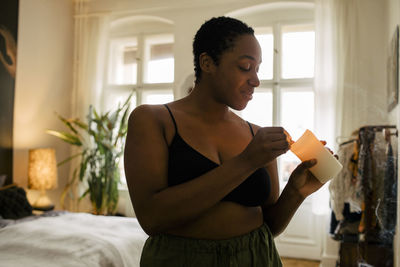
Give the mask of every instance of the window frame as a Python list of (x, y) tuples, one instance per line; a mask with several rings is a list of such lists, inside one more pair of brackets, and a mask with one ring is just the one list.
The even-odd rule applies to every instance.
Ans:
[[(255, 27), (255, 35), (257, 35), (260, 28), (261, 32), (266, 28), (272, 28), (273, 40), (274, 44), (273, 45), (273, 74), (271, 80), (260, 80), (259, 88), (268, 89), (272, 90), (273, 102), (273, 116), (272, 121), (274, 126), (280, 125), (281, 119), (281, 98), (282, 88), (292, 88), (296, 91), (296, 88), (301, 88), (307, 87), (312, 88), (312, 90), (315, 94), (314, 83), (314, 76), (311, 78), (302, 78), (286, 79), (281, 77), (281, 67), (282, 61), (281, 57), (282, 45), (282, 26), (301, 25), (309, 24), (310, 25), (314, 25), (314, 22), (311, 20), (292, 20), (294, 21), (275, 22), (257, 27)], [(304, 91), (302, 88), (297, 91)]]
[[(104, 92), (113, 92), (117, 91), (124, 92), (133, 92), (136, 96), (136, 100), (134, 104), (134, 107), (138, 106), (142, 104), (142, 95), (144, 91), (168, 91), (172, 93), (175, 99), (174, 90), (173, 90), (175, 81), (168, 83), (151, 83), (145, 82), (146, 69), (146, 62), (148, 55), (146, 55), (146, 50), (150, 49), (146, 45), (146, 38), (156, 36), (158, 37), (163, 36), (168, 40), (172, 40), (172, 44), (174, 44), (174, 34), (171, 32), (148, 32), (134, 33), (124, 36), (118, 36), (110, 37), (108, 47), (108, 56), (105, 79), (106, 79), (104, 89), (103, 87)], [(110, 76), (114, 74), (116, 50), (116, 46), (123, 46), (129, 43), (132, 43), (132, 40), (136, 40), (137, 52), (137, 75), (136, 84), (118, 84), (110, 82)], [(102, 106), (103, 108), (107, 106), (106, 100), (103, 96)], [(172, 58), (176, 58), (174, 54)]]
[[(289, 90), (295, 92), (308, 92), (312, 91), (314, 94), (314, 111), (315, 113), (316, 94), (314, 85), (315, 71), (312, 78), (282, 78), (282, 34), (283, 36), (282, 28), (285, 26), (294, 26), (309, 25), (313, 26), (315, 33), (315, 22), (311, 19), (293, 19), (295, 20), (274, 21), (269, 23), (259, 24), (254, 28), (255, 32), (255, 35), (266, 33), (268, 31), (273, 34), (273, 54), (272, 79), (260, 79), (260, 85), (257, 87), (261, 90), (271, 90), (272, 94), (272, 126), (280, 126), (282, 122), (282, 110), (283, 106), (281, 104), (283, 90)], [(287, 177), (280, 176), (280, 189), (282, 190), (287, 182)], [(282, 173), (282, 159), (278, 157), (278, 165), (279, 173)], [(315, 128), (315, 118), (313, 121), (313, 128)], [(236, 112), (240, 115), (241, 115), (241, 112)]]

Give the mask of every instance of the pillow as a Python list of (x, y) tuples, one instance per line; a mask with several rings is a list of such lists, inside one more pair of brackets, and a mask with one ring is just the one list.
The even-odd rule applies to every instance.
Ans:
[(8, 187), (0, 190), (0, 216), (6, 219), (19, 219), (28, 216), (32, 215), (32, 207), (28, 201), (26, 195), (25, 191), (23, 188), (16, 186)]

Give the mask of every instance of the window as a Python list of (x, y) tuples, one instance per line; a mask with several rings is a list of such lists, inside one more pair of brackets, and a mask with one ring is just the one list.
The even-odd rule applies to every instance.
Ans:
[(282, 78), (286, 79), (301, 78), (312, 78), (314, 75), (314, 53), (315, 34), (311, 25), (288, 25), (282, 27)]
[(149, 36), (145, 38), (145, 74), (144, 81), (150, 83), (172, 83), (174, 80), (174, 66), (173, 47), (173, 43), (172, 36), (167, 36)]
[(115, 38), (110, 41), (110, 54), (108, 68), (107, 84), (104, 90), (103, 108), (106, 110), (116, 106), (118, 102), (122, 102), (133, 91), (132, 108), (142, 104), (162, 104), (173, 100), (174, 65), (173, 44), (173, 38), (172, 34), (144, 35), (139, 34), (128, 38)]
[[(103, 106), (104, 110), (109, 110), (116, 107), (119, 103), (121, 103), (133, 92), (131, 107), (133, 109), (137, 106), (143, 104), (163, 104), (174, 100), (173, 90), (174, 74), (174, 59), (173, 48), (174, 40), (172, 34), (139, 34), (132, 34), (128, 37), (115, 37), (110, 40), (108, 71), (106, 85), (104, 89)], [(123, 158), (119, 167), (121, 171), (121, 181), (124, 185), (126, 182), (123, 169)]]
[(273, 124), (272, 120), (273, 116), (273, 95), (271, 90), (256, 89), (253, 95), (253, 99), (249, 102), (246, 108), (241, 113), (242, 117), (247, 119), (253, 123), (263, 127), (267, 126), (271, 126)]
[(272, 29), (273, 28), (270, 27), (266, 28), (262, 28), (258, 29), (256, 36), (262, 48), (262, 62), (264, 62), (260, 65), (259, 72), (259, 79), (262, 80), (271, 80), (273, 77), (273, 69), (274, 45), (274, 41)]
[(138, 55), (137, 38), (124, 38), (122, 39), (116, 39), (111, 41), (110, 50), (110, 58), (108, 70), (108, 74), (107, 83), (111, 85), (137, 84), (137, 73), (138, 65), (137, 63)]
[[(314, 91), (313, 87), (314, 67), (314, 41), (315, 37), (313, 25), (304, 23), (289, 24), (274, 23), (269, 27), (261, 27), (255, 28), (255, 34), (259, 42), (262, 49), (262, 63), (259, 70), (260, 87), (256, 89), (252, 99), (244, 110), (240, 112), (243, 118), (261, 126), (269, 126), (276, 125), (283, 126), (291, 135), (294, 140), (298, 139), (307, 128), (313, 131), (314, 125)], [(278, 158), (279, 171), (282, 182), (287, 181), (291, 172), (298, 165), (299, 160), (290, 152)]]
[(173, 95), (168, 91), (146, 91), (142, 93), (142, 103), (145, 104), (158, 104), (167, 103), (173, 101)]
[(173, 44), (173, 38), (172, 34), (153, 34), (145, 35), (140, 34), (127, 38), (115, 38), (110, 41), (110, 52), (107, 85), (105, 89), (103, 105), (106, 109), (113, 107), (117, 104), (116, 99), (123, 99), (133, 91), (134, 95), (133, 99), (132, 108), (144, 103), (153, 104), (161, 104), (173, 100), (174, 65)]

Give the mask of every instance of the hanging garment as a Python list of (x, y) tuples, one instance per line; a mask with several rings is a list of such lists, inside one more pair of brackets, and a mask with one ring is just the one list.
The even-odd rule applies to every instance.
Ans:
[(388, 244), (392, 244), (394, 235), (395, 234), (397, 202), (397, 148), (397, 143), (394, 150), (393, 148), (390, 136), (387, 140), (386, 164), (384, 182), (384, 194), (382, 204), (382, 211), (380, 220), (382, 229), (381, 233), (381, 237), (382, 241)]
[[(350, 211), (356, 212), (361, 210), (360, 205), (361, 201), (357, 199), (357, 191), (355, 179), (353, 174), (354, 168), (353, 162), (356, 157), (355, 154), (355, 150), (358, 151), (357, 147), (357, 141), (354, 141), (340, 146), (340, 147), (337, 153), (340, 162), (344, 167), (338, 175), (331, 180), (329, 186), (330, 198), (330, 202), (331, 208), (335, 215), (336, 220), (340, 221), (344, 219), (343, 212), (345, 203), (350, 203)], [(357, 161), (355, 164), (357, 165)], [(357, 151), (356, 154), (358, 155)]]
[(371, 240), (376, 238), (376, 233), (378, 233), (380, 229), (378, 222), (384, 209), (382, 204), (384, 195), (384, 185), (385, 173), (387, 165), (386, 146), (385, 136), (382, 133), (382, 129), (378, 129), (374, 127), (365, 127), (360, 130), (360, 145), (359, 168), (359, 176), (358, 180), (359, 184), (357, 191), (362, 197), (362, 207), (363, 213), (359, 229), (360, 233), (370, 233)]
[(373, 216), (374, 207), (372, 207), (374, 195), (373, 184), (373, 175), (374, 171), (373, 160), (373, 144), (375, 136), (375, 132), (369, 128), (364, 129), (360, 130), (360, 144), (359, 167), (358, 171), (360, 190), (357, 190), (357, 194), (364, 197), (361, 207), (362, 211), (362, 216), (359, 227), (359, 232), (363, 233), (370, 230), (371, 226), (375, 222), (372, 222)]

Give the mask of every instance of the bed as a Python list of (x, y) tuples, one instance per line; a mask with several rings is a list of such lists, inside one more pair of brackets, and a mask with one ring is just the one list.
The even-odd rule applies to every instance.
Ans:
[[(76, 267), (83, 266), (102, 266), (113, 267), (127, 266), (131, 267), (139, 266), (140, 255), (147, 236), (141, 228), (136, 218), (115, 216), (102, 216), (85, 213), (75, 213), (63, 211), (51, 211), (38, 215), (33, 215), (29, 204), (23, 202), (25, 193), (22, 188), (16, 187), (17, 197), (13, 196), (12, 201), (5, 206), (4, 194), (5, 190), (0, 190), (0, 208), (2, 216), (0, 220), (0, 266), (11, 266), (15, 267), (22, 266), (72, 266)], [(19, 209), (19, 214), (10, 214), (9, 210), (13, 212)], [(6, 210), (5, 207), (12, 207), (16, 208)], [(20, 204), (15, 205), (16, 201)]]

